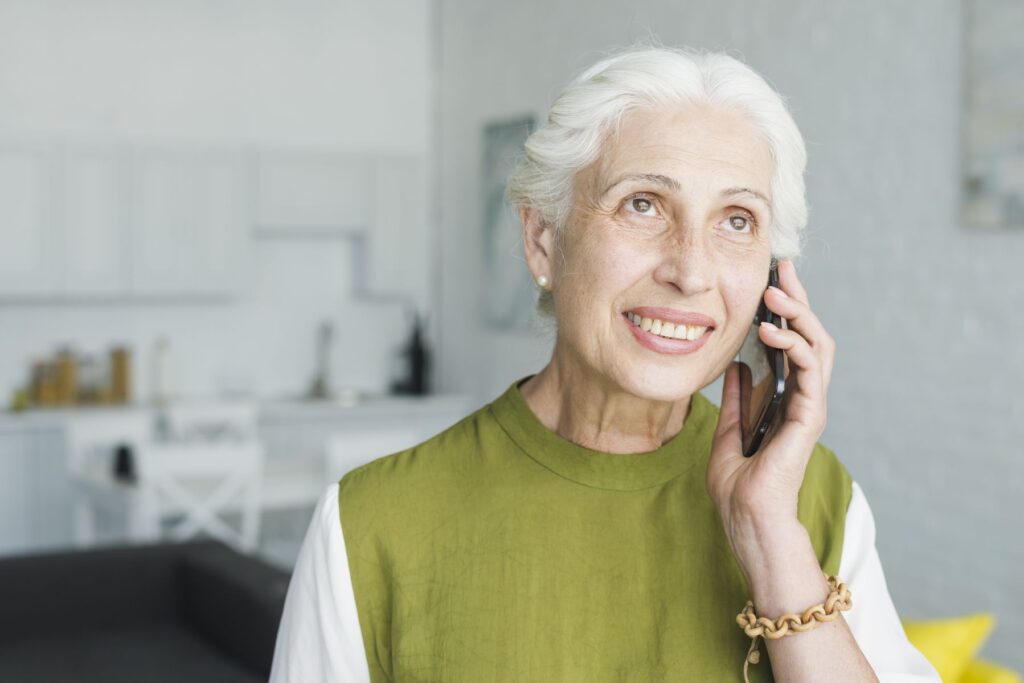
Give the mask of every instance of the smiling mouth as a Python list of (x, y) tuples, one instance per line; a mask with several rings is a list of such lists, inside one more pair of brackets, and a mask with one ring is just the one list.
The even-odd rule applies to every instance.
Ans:
[(645, 317), (632, 312), (626, 312), (622, 314), (629, 322), (640, 330), (658, 338), (668, 341), (695, 341), (703, 337), (714, 328), (713, 326), (682, 324), (676, 324), (656, 318)]

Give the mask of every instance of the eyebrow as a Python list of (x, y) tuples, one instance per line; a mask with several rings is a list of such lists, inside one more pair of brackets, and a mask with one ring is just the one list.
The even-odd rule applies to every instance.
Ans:
[[(601, 195), (603, 197), (615, 187), (623, 182), (632, 181), (648, 181), (664, 186), (678, 193), (682, 188), (679, 182), (668, 176), (658, 174), (636, 173), (621, 176), (609, 185)], [(726, 188), (720, 193), (720, 197), (730, 197), (740, 195), (750, 196), (759, 199), (770, 209), (772, 203), (763, 193), (749, 188), (741, 187)]]

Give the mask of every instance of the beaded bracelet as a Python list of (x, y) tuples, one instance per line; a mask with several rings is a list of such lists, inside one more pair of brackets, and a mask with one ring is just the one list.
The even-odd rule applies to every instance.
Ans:
[(835, 576), (826, 576), (831, 590), (824, 603), (810, 607), (800, 616), (790, 613), (785, 614), (774, 621), (764, 617), (757, 617), (753, 609), (753, 602), (748, 600), (744, 609), (736, 618), (738, 624), (753, 641), (744, 662), (744, 680), (748, 683), (747, 672), (749, 663), (757, 664), (760, 660), (760, 654), (757, 650), (757, 640), (759, 636), (770, 639), (777, 639), (815, 628), (821, 623), (832, 621), (838, 617), (839, 611), (849, 610), (852, 606), (852, 597), (845, 584)]

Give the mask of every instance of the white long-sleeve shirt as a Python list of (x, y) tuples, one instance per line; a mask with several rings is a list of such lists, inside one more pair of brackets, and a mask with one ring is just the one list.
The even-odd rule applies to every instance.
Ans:
[[(315, 682), (366, 683), (370, 681), (339, 515), (338, 483), (329, 486), (319, 500), (305, 536), (292, 576), (280, 625), (269, 683), (311, 683)], [(941, 683), (938, 673), (923, 655), (908, 641), (889, 593), (875, 542), (875, 524), (871, 510), (860, 486), (855, 481), (846, 517), (839, 576), (847, 585), (852, 595), (852, 608), (842, 613), (856, 641), (882, 683)]]

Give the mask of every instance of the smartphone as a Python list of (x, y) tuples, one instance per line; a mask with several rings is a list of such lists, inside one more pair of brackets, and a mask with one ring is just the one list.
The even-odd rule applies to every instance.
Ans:
[[(757, 313), (737, 356), (740, 366), (740, 399), (742, 452), (745, 457), (750, 457), (756, 453), (767, 435), (781, 417), (781, 408), (789, 372), (788, 361), (783, 350), (768, 346), (761, 341), (758, 331), (761, 321), (767, 321), (785, 330), (785, 319), (768, 309), (762, 296)], [(769, 273), (768, 286), (778, 286), (777, 262), (773, 257)]]

